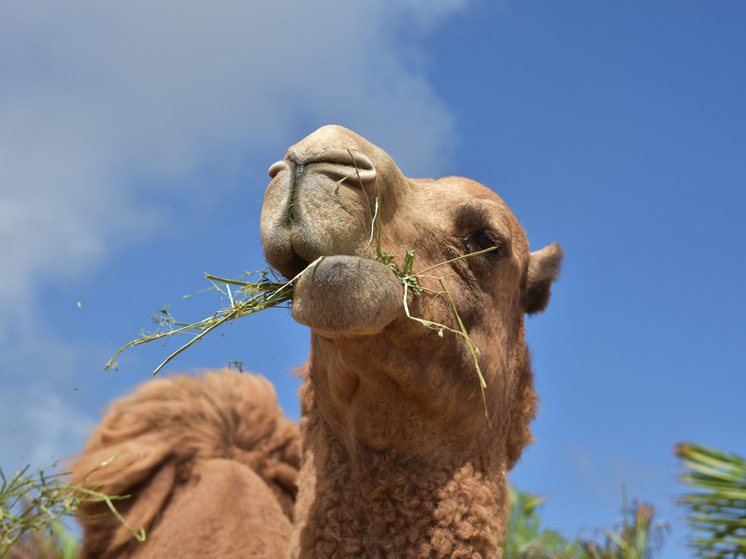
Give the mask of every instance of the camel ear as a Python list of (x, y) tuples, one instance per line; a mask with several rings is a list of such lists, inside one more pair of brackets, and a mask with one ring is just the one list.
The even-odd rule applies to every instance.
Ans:
[(556, 242), (546, 247), (530, 253), (526, 293), (526, 313), (531, 314), (539, 313), (545, 309), (549, 301), (552, 282), (558, 278), (560, 272), (563, 255), (562, 248)]

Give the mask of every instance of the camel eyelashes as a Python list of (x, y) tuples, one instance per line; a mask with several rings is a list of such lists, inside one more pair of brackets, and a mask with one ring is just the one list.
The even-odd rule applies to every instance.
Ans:
[(478, 252), (495, 247), (498, 249), (483, 255), (491, 260), (497, 260), (500, 255), (500, 244), (494, 237), (496, 236), (491, 231), (482, 229), (472, 232), (464, 239), (468, 253)]

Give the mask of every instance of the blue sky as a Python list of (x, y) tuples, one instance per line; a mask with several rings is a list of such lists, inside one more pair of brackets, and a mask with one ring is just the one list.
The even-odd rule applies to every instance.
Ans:
[[(613, 523), (621, 506), (621, 488), (656, 505), (673, 528), (662, 557), (688, 557), (681, 522), (673, 444), (686, 439), (746, 454), (743, 405), (745, 348), (744, 303), (746, 179), (746, 8), (742, 2), (491, 2), (472, 0), (400, 0), (246, 3), (97, 2), (76, 0), (64, 4), (3, 3), (0, 12), (0, 463), (8, 471), (28, 463), (43, 466), (79, 450), (105, 403), (143, 381), (175, 344), (133, 349), (121, 356), (119, 372), (103, 372), (103, 364), (167, 302), (178, 319), (191, 320), (210, 315), (222, 302), (208, 294), (183, 301), (181, 296), (205, 288), (204, 273), (229, 276), (264, 267), (257, 228), (268, 167), (292, 145), (324, 123), (346, 125), (388, 151), (408, 176), (465, 175), (498, 191), (523, 223), (534, 249), (559, 240), (566, 252), (564, 272), (546, 312), (527, 321), (542, 407), (534, 427), (537, 440), (510, 476), (520, 488), (547, 495), (544, 519), (570, 536)], [(180, 371), (222, 366), (237, 358), (271, 378), (287, 413), (297, 418), (296, 380), (290, 371), (304, 362), (310, 334), (281, 309), (239, 320), (172, 363)]]

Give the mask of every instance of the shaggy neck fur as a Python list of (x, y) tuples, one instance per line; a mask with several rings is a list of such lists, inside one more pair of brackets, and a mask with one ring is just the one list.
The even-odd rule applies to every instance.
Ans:
[(357, 446), (352, 448), (338, 437), (325, 419), (312, 382), (306, 382), (301, 393), (302, 418), (301, 427), (303, 446), (298, 498), (295, 511), (296, 524), (290, 547), (290, 558), (397, 557), (437, 558), (458, 557), (499, 559), (509, 505), (506, 484), (506, 473), (529, 438), (527, 424), (534, 414), (535, 402), (529, 361), (527, 355), (512, 391), (520, 405), (496, 414), (492, 427), (483, 436), (458, 448), (442, 448), (429, 459), (408, 458), (400, 454)]
[(400, 461), (394, 455), (363, 449), (358, 456), (350, 456), (344, 445), (331, 431), (314, 405), (312, 388), (307, 384), (304, 391), (305, 416), (302, 422), (303, 462), (297, 509), (306, 516), (298, 518), (291, 546), (291, 557), (304, 558), (351, 557), (466, 557), (499, 558), (504, 528), (502, 524), (507, 505), (504, 469), (492, 458), (442, 456), (429, 463)]

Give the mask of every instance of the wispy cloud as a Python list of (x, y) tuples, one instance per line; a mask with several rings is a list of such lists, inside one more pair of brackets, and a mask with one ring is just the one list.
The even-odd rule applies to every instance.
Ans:
[(262, 146), (286, 147), (303, 123), (336, 122), (353, 126), (408, 160), (411, 172), (435, 174), (448, 159), (453, 137), (451, 117), (419, 71), (406, 67), (397, 51), (397, 42), (388, 30), (398, 19), (422, 23), (412, 27), (422, 34), (439, 19), (461, 8), (462, 0), (446, 0), (436, 3), (375, 1), (359, 3), (332, 1), (319, 5), (290, 0), (270, 3), (227, 2), (219, 4), (160, 2), (103, 3), (79, 0), (62, 4), (5, 3), (0, 10), (0, 61), (3, 86), (0, 90), (0, 276), (1, 322), (7, 321), (8, 314), (29, 303), (30, 289), (43, 278), (78, 273), (85, 265), (107, 256), (109, 237), (118, 230), (146, 232), (158, 224), (147, 207), (138, 206), (138, 191), (145, 182), (153, 189), (185, 177), (225, 149), (250, 149)]
[[(225, 167), (239, 155), (264, 150), (281, 156), (286, 147), (317, 126), (329, 123), (347, 125), (388, 150), (410, 175), (437, 175), (448, 168), (455, 140), (452, 115), (430, 87), (419, 59), (425, 58), (417, 42), (433, 30), (439, 22), (463, 9), (468, 0), (370, 0), (365, 2), (280, 0), (273, 2), (106, 2), (75, 0), (63, 3), (4, 2), (0, 7), (0, 332), (0, 368), (14, 368), (14, 378), (26, 379), (25, 392), (10, 396), (4, 379), (2, 429), (15, 424), (22, 446), (5, 448), (34, 459), (63, 451), (51, 443), (67, 436), (50, 427), (56, 424), (77, 425), (83, 420), (53, 395), (54, 371), (35, 363), (40, 346), (50, 358), (70, 359), (68, 370), (74, 372), (78, 349), (62, 347), (38, 302), (39, 290), (60, 280), (90, 275), (114, 257), (121, 237), (136, 245), (180, 216), (164, 217), (151, 199), (159, 197), (174, 200), (194, 195), (201, 183), (192, 179), (201, 169)], [(43, 378), (52, 382), (40, 393), (27, 392)]]
[(609, 505), (617, 505), (621, 503), (622, 489), (623, 485), (629, 489), (631, 495), (638, 496), (643, 496), (657, 493), (658, 486), (663, 482), (664, 474), (659, 464), (626, 458), (618, 455), (602, 463), (596, 461), (587, 447), (581, 443), (575, 442), (567, 446), (567, 453), (574, 469), (574, 473), (596, 499)]

